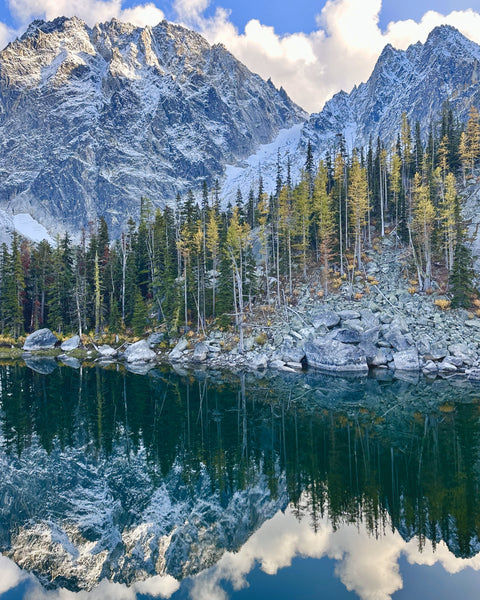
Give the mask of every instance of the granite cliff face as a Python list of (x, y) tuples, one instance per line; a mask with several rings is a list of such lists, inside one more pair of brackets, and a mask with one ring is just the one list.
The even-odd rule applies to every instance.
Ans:
[(102, 213), (117, 232), (128, 215), (137, 215), (141, 196), (147, 196), (160, 205), (191, 187), (198, 187), (205, 178), (210, 185), (223, 174), (225, 164), (235, 163), (253, 153), (259, 144), (270, 142), (280, 130), (304, 119), (306, 115), (280, 90), (251, 72), (220, 45), (210, 46), (199, 34), (164, 21), (153, 28), (139, 28), (113, 20), (90, 28), (78, 18), (59, 18), (51, 22), (34, 21), (22, 38), (10, 44), (0, 54), (0, 152), (3, 159), (0, 168), (0, 207), (14, 213), (27, 212), (52, 228), (79, 229)]

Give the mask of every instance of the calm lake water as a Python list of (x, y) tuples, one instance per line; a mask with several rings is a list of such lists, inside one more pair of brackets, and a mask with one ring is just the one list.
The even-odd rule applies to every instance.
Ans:
[(273, 378), (156, 369), (141, 375), (115, 367), (67, 368), (45, 359), (29, 366), (15, 363), (0, 365), (0, 600), (126, 600), (161, 598), (202, 600), (301, 599), (328, 598), (377, 600), (398, 599), (478, 599), (480, 587), (480, 387), (457, 379), (446, 381), (332, 378), (310, 372)]

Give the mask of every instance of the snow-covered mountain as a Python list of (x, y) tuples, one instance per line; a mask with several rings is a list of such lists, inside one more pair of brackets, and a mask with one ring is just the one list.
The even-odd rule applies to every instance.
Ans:
[(303, 167), (309, 142), (317, 158), (335, 147), (339, 133), (344, 135), (348, 147), (367, 144), (378, 136), (393, 143), (398, 131), (402, 113), (406, 112), (412, 124), (418, 120), (425, 135), (447, 99), (459, 117), (465, 119), (471, 104), (480, 106), (480, 47), (450, 26), (435, 27), (424, 44), (418, 43), (402, 51), (386, 45), (368, 81), (354, 88), (352, 93), (338, 92), (320, 112), (309, 117), (282, 91), (252, 73), (220, 45), (211, 46), (197, 33), (165, 21), (155, 27), (142, 29), (113, 20), (90, 29), (78, 18), (59, 18), (52, 22), (34, 21), (23, 36), (0, 52), (0, 207), (10, 214), (29, 213), (52, 231), (66, 229), (75, 232), (103, 214), (115, 232), (120, 231), (129, 215), (137, 215), (141, 196), (147, 196), (160, 206), (188, 188), (198, 189), (205, 178), (210, 185), (218, 178), (223, 182), (223, 197), (234, 202), (238, 187), (246, 196), (262, 175), (265, 191), (272, 191), (276, 181), (278, 157), (285, 167), (289, 155), (293, 180)]
[[(394, 142), (400, 127), (403, 111), (407, 114), (412, 126), (418, 120), (425, 138), (432, 122), (438, 119), (444, 102), (449, 101), (457, 116), (462, 120), (466, 120), (471, 104), (480, 107), (480, 46), (471, 41), (451, 26), (441, 26), (433, 29), (425, 43), (412, 45), (405, 51), (394, 49), (390, 44), (384, 48), (368, 81), (354, 88), (351, 93), (339, 92), (326, 104), (321, 112), (312, 114), (304, 125), (300, 134), (294, 126), (290, 131), (290, 138), (298, 141), (294, 146), (293, 152), (288, 148), (292, 163), (292, 173), (297, 175), (304, 164), (309, 141), (317, 158), (325, 154), (327, 150), (334, 151), (338, 141), (338, 134), (343, 134), (349, 151), (355, 146), (367, 146), (371, 137), (375, 144), (378, 135), (387, 142)], [(288, 134), (282, 132), (281, 136), (270, 144), (272, 151), (258, 160), (249, 159), (249, 166), (240, 173), (238, 169), (230, 170), (225, 189), (229, 192), (232, 186), (231, 179), (246, 193), (261, 171), (267, 192), (274, 188), (276, 177), (276, 167), (278, 148), (284, 163), (286, 156), (283, 142)]]
[(164, 21), (153, 28), (140, 28), (114, 20), (90, 28), (78, 18), (58, 18), (51, 22), (34, 21), (23, 36), (6, 47), (0, 54), (0, 206), (11, 214), (26, 211), (52, 229), (79, 228), (102, 214), (117, 231), (126, 220), (126, 215), (137, 215), (141, 196), (147, 196), (160, 205), (191, 187), (199, 187), (205, 178), (210, 185), (224, 174), (225, 164), (235, 164), (254, 153), (259, 145), (271, 142), (280, 130), (305, 120), (306, 114), (290, 100), (285, 92), (251, 72), (221, 45), (210, 46), (198, 33)]

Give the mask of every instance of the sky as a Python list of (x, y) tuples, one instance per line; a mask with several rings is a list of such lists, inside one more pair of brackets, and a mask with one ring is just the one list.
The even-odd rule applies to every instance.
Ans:
[(318, 111), (331, 96), (342, 89), (347, 91), (368, 78), (383, 47), (388, 43), (401, 50), (418, 41), (424, 41), (433, 27), (445, 23), (453, 25), (468, 37), (480, 44), (480, 0), (275, 0), (130, 0), (0, 0), (0, 47), (23, 33), (29, 22), (35, 18), (50, 20), (58, 16), (78, 16), (91, 25), (114, 17), (141, 26), (154, 25), (164, 18), (187, 26), (200, 32), (212, 43), (222, 43), (253, 71), (266, 79), (270, 77), (277, 87), (283, 86), (293, 100), (309, 112)]
[[(376, 536), (372, 534), (367, 525), (367, 516), (359, 523), (337, 523), (335, 530), (326, 515), (319, 519), (315, 531), (307, 519), (300, 519), (290, 505), (285, 511), (281, 511), (262, 524), (237, 552), (224, 552), (216, 564), (192, 577), (188, 597), (192, 600), (226, 600), (226, 584), (236, 591), (248, 587), (249, 574), (259, 566), (264, 573), (273, 576), (291, 565), (296, 557), (319, 559), (329, 558), (335, 562), (334, 573), (346, 589), (353, 592), (361, 600), (391, 600), (405, 586), (404, 598), (423, 597), (440, 599), (452, 598), (452, 589), (461, 598), (468, 600), (478, 597), (480, 553), (470, 558), (455, 557), (443, 540), (434, 544), (425, 539), (413, 538), (406, 542), (387, 520)], [(109, 582), (105, 579), (90, 592), (71, 592), (64, 589), (44, 590), (35, 577), (22, 570), (10, 559), (0, 556), (0, 595), (11, 590), (23, 582), (28, 591), (25, 595), (13, 593), (10, 597), (40, 600), (138, 600), (138, 594), (167, 599), (172, 598), (181, 584), (171, 576), (156, 576), (129, 586)], [(312, 563), (308, 583), (322, 583), (319, 563)], [(399, 566), (430, 567), (416, 573), (416, 582), (411, 568), (407, 581)], [(294, 581), (298, 571), (290, 572), (289, 585)], [(453, 583), (448, 576), (462, 574)], [(272, 590), (275, 584), (268, 582), (264, 589)], [(180, 593), (180, 598), (187, 598), (187, 593)], [(427, 591), (427, 595), (419, 594), (422, 589)], [(256, 590), (252, 587), (251, 598)]]

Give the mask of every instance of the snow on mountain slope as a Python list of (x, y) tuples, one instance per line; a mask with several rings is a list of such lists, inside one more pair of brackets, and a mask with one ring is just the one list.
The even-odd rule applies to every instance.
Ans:
[[(299, 170), (304, 166), (309, 142), (317, 160), (328, 152), (335, 153), (339, 145), (339, 136), (343, 135), (348, 151), (357, 146), (368, 146), (370, 139), (375, 143), (378, 136), (386, 142), (394, 142), (400, 128), (402, 113), (406, 113), (413, 128), (416, 121), (420, 122), (422, 134), (426, 139), (431, 123), (439, 119), (443, 103), (448, 101), (458, 117), (465, 122), (471, 105), (480, 106), (480, 46), (469, 40), (453, 27), (441, 26), (432, 30), (425, 44), (418, 43), (403, 51), (395, 49), (390, 45), (385, 46), (368, 81), (354, 88), (351, 93), (339, 92), (328, 102), (320, 113), (312, 114), (303, 126), (298, 145), (289, 152), (292, 158), (292, 176), (298, 176)], [(262, 156), (262, 174), (267, 192), (272, 192), (275, 188), (277, 148), (272, 143), (270, 156)], [(230, 190), (232, 178), (229, 171), (226, 182), (226, 189)]]
[(235, 164), (255, 152), (260, 144), (270, 143), (280, 130), (303, 121), (306, 115), (285, 93), (251, 72), (221, 45), (210, 46), (198, 33), (164, 21), (153, 27), (140, 28), (114, 20), (90, 28), (77, 18), (58, 18), (51, 22), (34, 21), (21, 38), (10, 44), (0, 54), (0, 152), (3, 159), (0, 168), (0, 206), (12, 213), (26, 212), (48, 225), (78, 231), (103, 214), (115, 233), (121, 228), (129, 215), (137, 216), (142, 195), (150, 197), (154, 204), (161, 205), (190, 188), (199, 188), (204, 180), (210, 185), (223, 175), (225, 164)]
[(281, 164), (285, 165), (288, 158), (296, 164), (295, 152), (300, 140), (302, 125), (301, 123), (290, 128), (281, 130), (277, 136), (271, 143), (260, 146), (256, 153), (250, 156), (238, 166), (226, 165), (226, 176), (222, 188), (222, 195), (224, 200), (234, 203), (239, 188), (245, 200), (251, 188), (257, 191), (260, 177), (261, 176), (266, 189), (271, 190), (275, 188), (276, 179), (277, 159)]
[(37, 243), (43, 240), (47, 241), (53, 245), (55, 241), (44, 226), (34, 219), (28, 213), (22, 213), (14, 215), (10, 215), (0, 209), (0, 244), (5, 243), (9, 244), (14, 231), (29, 240)]

